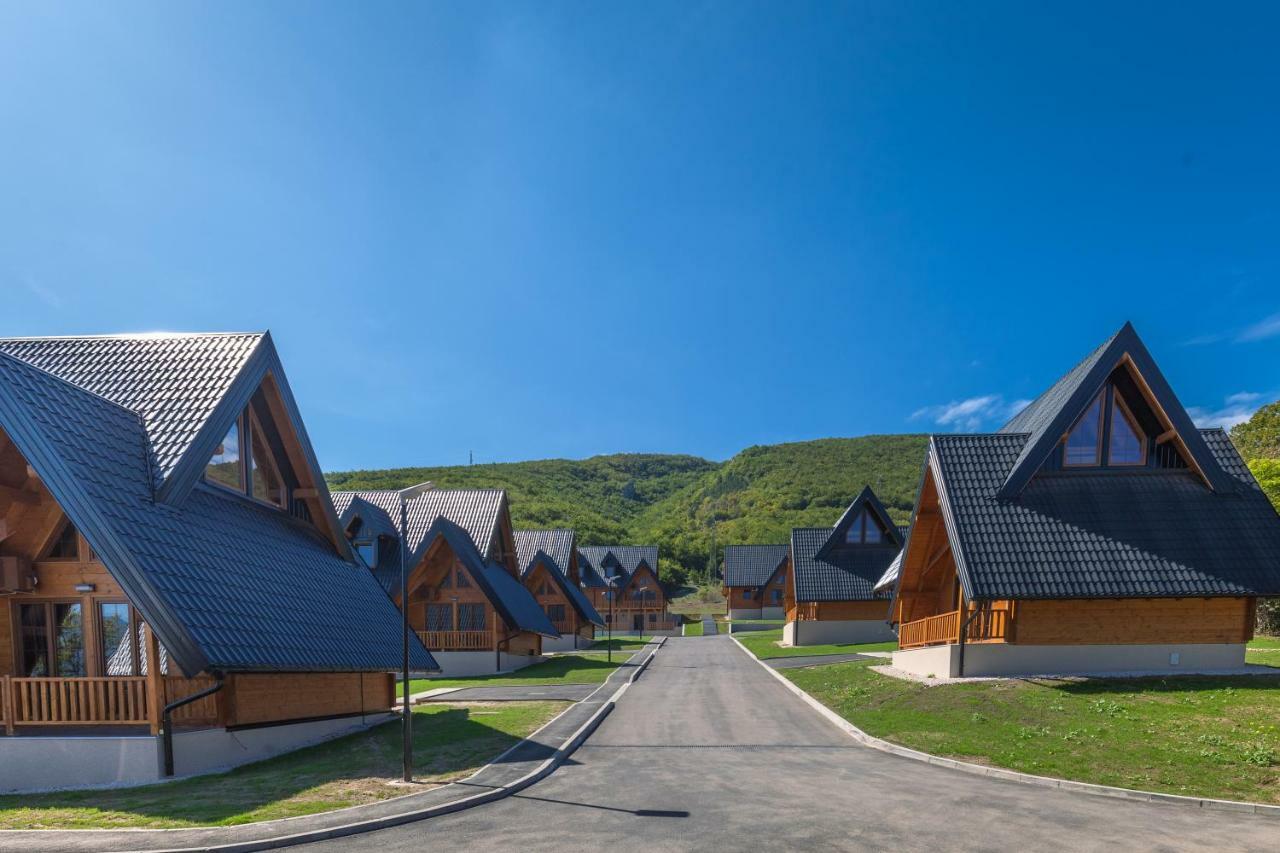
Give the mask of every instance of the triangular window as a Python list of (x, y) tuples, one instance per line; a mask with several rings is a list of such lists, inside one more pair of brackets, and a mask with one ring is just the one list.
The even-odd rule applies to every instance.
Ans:
[(1064, 462), (1066, 466), (1098, 466), (1101, 460), (1103, 393), (1100, 393), (1094, 400), (1069, 433), (1066, 440)]
[(68, 520), (50, 546), (45, 559), (68, 560), (79, 560), (79, 542), (78, 533), (75, 526)]
[(242, 412), (215, 451), (206, 467), (205, 477), (207, 481), (247, 495), (265, 503), (284, 508), (288, 506), (287, 488), (281, 475), (281, 469), (268, 439), (268, 432), (251, 405)]
[(1113, 392), (1113, 402), (1109, 440), (1108, 457), (1108, 464), (1116, 466), (1143, 465), (1146, 461), (1146, 445), (1145, 436), (1132, 413), (1119, 394)]
[(872, 516), (870, 512), (864, 509), (846, 531), (845, 540), (846, 544), (880, 544), (884, 538), (884, 533), (879, 524)]

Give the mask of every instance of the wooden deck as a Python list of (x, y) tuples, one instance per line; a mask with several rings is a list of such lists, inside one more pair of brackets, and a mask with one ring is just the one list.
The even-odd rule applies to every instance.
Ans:
[[(161, 723), (160, 714), (165, 704), (207, 688), (216, 683), (209, 677), (186, 678), (165, 676), (161, 682), (161, 697), (152, 697), (152, 682), (147, 676), (75, 677), (6, 677), (0, 678), (0, 719), (6, 735), (15, 735), (22, 727), (147, 726), (157, 732)], [(217, 724), (220, 715), (216, 694), (174, 711), (175, 725), (199, 726)]]
[[(899, 625), (899, 647), (904, 650), (934, 645), (958, 643), (960, 639), (962, 611), (954, 610)], [(968, 611), (964, 616), (971, 619), (965, 634), (965, 642), (1008, 642), (1011, 638), (1012, 619), (1013, 615), (1012, 606), (1005, 602), (997, 605)]]

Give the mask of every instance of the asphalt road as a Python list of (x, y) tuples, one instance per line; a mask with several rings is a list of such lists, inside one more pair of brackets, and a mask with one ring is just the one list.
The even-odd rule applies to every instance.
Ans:
[(410, 851), (445, 846), (455, 850), (568, 851), (589, 849), (702, 850), (842, 849), (1052, 851), (1115, 850), (1279, 850), (1280, 820), (1126, 801), (990, 780), (896, 757), (858, 746), (791, 694), (726, 637), (670, 638), (641, 678), (626, 693), (615, 710), (569, 762), (544, 781), (510, 798), (460, 813), (376, 833), (314, 845), (315, 850)]

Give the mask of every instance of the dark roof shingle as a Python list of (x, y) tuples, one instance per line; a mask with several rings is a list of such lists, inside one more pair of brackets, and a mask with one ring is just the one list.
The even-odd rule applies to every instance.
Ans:
[(788, 556), (790, 549), (788, 545), (730, 545), (725, 547), (724, 558), (724, 585), (730, 587), (756, 587), (764, 585)]

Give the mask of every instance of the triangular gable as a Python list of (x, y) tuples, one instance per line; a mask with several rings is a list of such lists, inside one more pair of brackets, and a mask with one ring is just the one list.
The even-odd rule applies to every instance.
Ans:
[(898, 527), (891, 519), (886, 509), (869, 486), (865, 486), (863, 490), (842, 515), (833, 528), (829, 537), (816, 556), (819, 560), (838, 548), (845, 547), (845, 536), (850, 525), (860, 518), (865, 510), (879, 521), (884, 534), (882, 545), (895, 545), (899, 547), (903, 544), (902, 537)]
[(283, 367), (269, 333), (264, 333), (259, 343), (180, 460), (156, 490), (157, 501), (179, 504), (202, 477), (210, 458), (237, 419), (261, 388), (299, 484), (293, 493), (294, 499), (305, 501), (313, 522), (330, 540), (341, 554), (348, 555), (348, 547), (321, 469), (285, 375)]
[(1174, 432), (1172, 438), (1185, 459), (1215, 492), (1234, 491), (1234, 484), (1218, 463), (1131, 324), (1127, 322), (1120, 330), (1001, 429), (1001, 433), (1028, 433), (1028, 438), (997, 496), (1007, 500), (1019, 494), (1076, 421), (1098, 394), (1115, 368), (1123, 364), (1128, 366), (1159, 418)]

